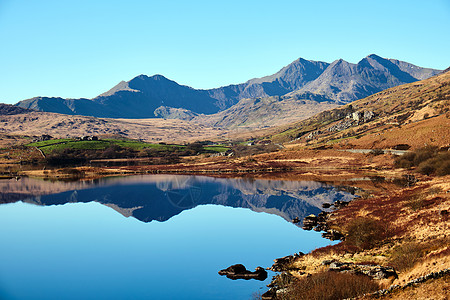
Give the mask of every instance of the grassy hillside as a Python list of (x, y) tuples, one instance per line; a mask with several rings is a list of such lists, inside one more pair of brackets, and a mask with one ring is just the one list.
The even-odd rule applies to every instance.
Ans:
[(146, 141), (152, 143), (166, 142), (167, 143), (180, 143), (191, 142), (202, 140), (223, 139), (230, 131), (218, 128), (214, 128), (199, 124), (180, 120), (148, 119), (125, 120), (121, 119), (101, 119), (92, 117), (80, 116), (72, 116), (52, 113), (40, 112), (29, 112), (12, 115), (0, 115), (0, 134), (4, 134), (12, 136), (39, 136), (45, 134), (60, 138), (70, 138), (78, 136), (83, 136), (94, 135), (99, 136), (106, 135)]

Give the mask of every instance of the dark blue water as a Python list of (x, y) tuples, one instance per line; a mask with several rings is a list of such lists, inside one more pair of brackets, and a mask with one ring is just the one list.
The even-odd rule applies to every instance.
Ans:
[(106, 179), (94, 182), (54, 183), (28, 179), (17, 181), (0, 181), (0, 230), (2, 262), (0, 266), (0, 299), (250, 299), (253, 293), (264, 292), (270, 277), (265, 281), (230, 280), (217, 274), (219, 270), (240, 262), (252, 270), (258, 266), (269, 267), (275, 258), (301, 251), (306, 252), (330, 243), (315, 232), (308, 232), (287, 221), (296, 216), (301, 218), (312, 212), (317, 214), (323, 202), (352, 198), (350, 194), (319, 183), (234, 179), (218, 179), (194, 176), (140, 176), (134, 177)]

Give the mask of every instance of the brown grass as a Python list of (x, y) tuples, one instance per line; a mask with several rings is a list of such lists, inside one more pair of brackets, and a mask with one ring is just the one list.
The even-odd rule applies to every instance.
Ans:
[(300, 280), (291, 285), (287, 294), (281, 297), (281, 299), (291, 300), (300, 300), (304, 299), (313, 300), (322, 300), (343, 299), (355, 297), (367, 293), (374, 292), (380, 288), (379, 284), (367, 276), (344, 273), (328, 272), (321, 272)]
[(420, 285), (416, 286), (412, 286), (405, 289), (400, 289), (393, 292), (383, 297), (365, 297), (362, 299), (380, 299), (403, 300), (407, 299), (412, 300), (446, 300), (450, 299), (450, 276), (448, 275), (438, 279), (430, 280)]
[(149, 142), (161, 142), (159, 141), (180, 143), (201, 140), (211, 140), (226, 139), (230, 131), (211, 127), (196, 123), (179, 120), (149, 119), (115, 119), (97, 118), (82, 116), (75, 116), (43, 112), (34, 112), (26, 114), (0, 116), (1, 132), (10, 135), (30, 135), (28, 136), (47, 134), (59, 138), (74, 137), (88, 135), (115, 135), (135, 139), (142, 139)]
[(415, 242), (407, 243), (394, 248), (390, 260), (390, 264), (398, 271), (402, 272), (410, 269), (420, 261), (424, 256), (426, 247), (424, 245)]

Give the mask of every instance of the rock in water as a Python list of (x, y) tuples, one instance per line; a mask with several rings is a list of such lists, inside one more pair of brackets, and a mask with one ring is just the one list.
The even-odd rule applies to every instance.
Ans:
[(241, 264), (235, 264), (225, 269), (218, 271), (219, 275), (224, 275), (228, 278), (233, 280), (238, 279), (243, 279), (247, 280), (252, 279), (260, 280), (262, 281), (266, 279), (268, 275), (266, 270), (265, 269), (261, 267), (257, 267), (254, 272), (247, 270), (245, 266)]

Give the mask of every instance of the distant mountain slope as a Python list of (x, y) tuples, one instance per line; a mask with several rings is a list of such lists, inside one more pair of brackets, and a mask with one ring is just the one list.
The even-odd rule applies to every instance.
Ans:
[(160, 106), (164, 106), (187, 109), (196, 112), (210, 114), (218, 111), (218, 109), (214, 104), (215, 99), (209, 97), (207, 92), (180, 85), (175, 82), (168, 79), (161, 75), (157, 75), (150, 77), (144, 75), (140, 75), (128, 82), (121, 82), (110, 90), (93, 99), (65, 99), (59, 98), (37, 97), (19, 102), (17, 105), (21, 107), (34, 109), (43, 111), (61, 113), (66, 114), (116, 118), (148, 118), (155, 117), (154, 111)]
[(240, 99), (261, 97), (280, 96), (303, 87), (306, 84), (316, 79), (329, 65), (329, 63), (315, 61), (311, 61), (300, 58), (274, 74), (266, 77), (252, 79), (244, 83), (237, 85), (231, 85), (214, 89), (208, 91), (211, 97), (217, 99), (218, 106), (223, 110), (237, 103)]
[(272, 135), (272, 140), (278, 142), (302, 143), (322, 145), (339, 143), (354, 148), (370, 146), (372, 148), (390, 148), (402, 143), (416, 148), (428, 145), (450, 145), (450, 71), (424, 80), (403, 85), (388, 89), (338, 108), (322, 112), (308, 119), (278, 129), (278, 133)]
[(209, 126), (220, 127), (230, 129), (243, 129), (252, 130), (265, 128), (279, 125), (286, 124), (305, 119), (314, 115), (319, 112), (337, 107), (335, 103), (296, 99), (295, 97), (277, 96), (262, 98), (255, 98), (241, 99), (238, 103), (227, 109), (218, 113), (210, 115), (200, 115), (193, 118), (192, 121)]
[(13, 115), (31, 112), (33, 111), (29, 109), (25, 109), (17, 106), (6, 104), (0, 103), (0, 115)]
[[(199, 90), (184, 86), (168, 79), (161, 75), (148, 76), (140, 75), (127, 82), (122, 81), (110, 90), (93, 99), (68, 99), (44, 97), (38, 97), (18, 102), (18, 106), (42, 111), (102, 117), (121, 118), (151, 118), (157, 116), (180, 116), (179, 110), (175, 113), (169, 112), (170, 108), (183, 109), (182, 118), (198, 113), (210, 114), (225, 110), (242, 100), (248, 98), (263, 98), (286, 95), (298, 99), (303, 99), (334, 102), (342, 104), (359, 99), (388, 88), (426, 78), (438, 74), (439, 70), (421, 68), (405, 62), (391, 59), (385, 59), (375, 55), (371, 55), (361, 60), (358, 64), (352, 64), (339, 59), (331, 64), (325, 62), (311, 61), (300, 58), (271, 76), (253, 79), (241, 84), (233, 85), (207, 90)], [(160, 107), (165, 107), (161, 112)]]

